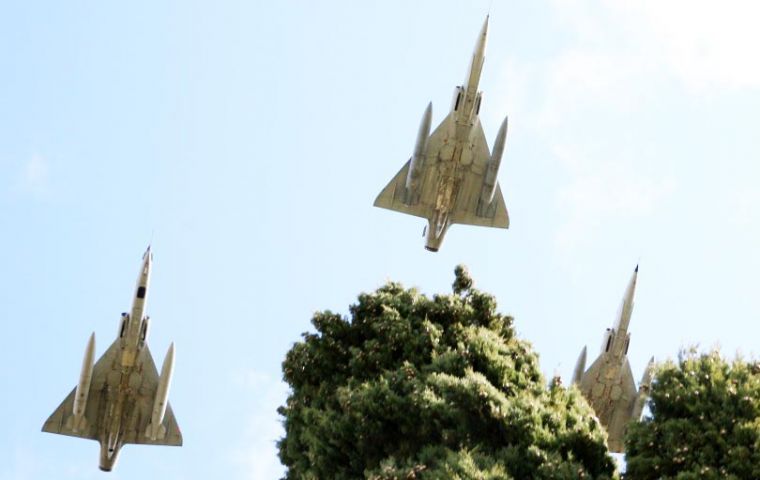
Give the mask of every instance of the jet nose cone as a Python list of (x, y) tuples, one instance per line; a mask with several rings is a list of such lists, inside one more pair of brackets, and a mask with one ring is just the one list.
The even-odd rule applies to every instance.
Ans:
[(490, 15), (491, 14), (487, 15), (484, 21), (481, 31), (481, 36), (485, 37), (487, 34), (489, 22)]
[(150, 245), (149, 245), (144, 254), (143, 257), (141, 272), (141, 278), (137, 281), (143, 284), (146, 280), (144, 278), (150, 275), (150, 273), (153, 257)]
[(153, 254), (151, 250), (151, 247), (149, 246), (146, 251), (143, 257), (143, 261), (145, 268), (149, 268), (152, 263), (153, 259)]
[(481, 64), (485, 56), (488, 29), (489, 17), (487, 16), (485, 20), (481, 29), (480, 34), (477, 41), (474, 54), (477, 61), (478, 58)]

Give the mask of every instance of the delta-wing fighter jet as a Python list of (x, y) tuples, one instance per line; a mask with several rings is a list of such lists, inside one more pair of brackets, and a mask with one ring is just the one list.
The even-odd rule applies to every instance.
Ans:
[(637, 392), (627, 355), (630, 339), (628, 329), (633, 308), (633, 301), (638, 272), (637, 266), (627, 287), (614, 328), (606, 329), (600, 355), (584, 373), (587, 351), (584, 347), (574, 368), (573, 383), (578, 385), (582, 393), (594, 410), (601, 424), (608, 430), (608, 447), (611, 452), (622, 453), (624, 449), (624, 436), (627, 426), (630, 422), (639, 420), (651, 386), (651, 375), (654, 364), (654, 358), (650, 359), (642, 378)]
[(478, 86), (484, 61), (488, 23), (487, 16), (480, 33), (464, 85), (456, 87), (451, 112), (430, 135), (432, 104), (427, 105), (419, 128), (412, 157), (376, 198), (375, 206), (425, 218), (428, 222), (425, 248), (433, 252), (438, 251), (449, 226), (456, 223), (501, 228), (509, 228), (509, 218), (497, 176), (505, 144), (507, 129), (507, 118), (502, 124), (496, 136), (493, 152), (490, 152), (479, 118), (482, 96)]
[(117, 338), (98, 361), (93, 363), (95, 348), (94, 332), (88, 341), (78, 384), (43, 425), (42, 431), (94, 440), (100, 443), (100, 470), (112, 471), (121, 448), (125, 443), (182, 446), (182, 437), (171, 407), (167, 401), (174, 360), (174, 343), (170, 345), (159, 374), (146, 342), (150, 318), (144, 315), (146, 305), (152, 257), (149, 247), (144, 256), (135, 291), (131, 312), (122, 314)]

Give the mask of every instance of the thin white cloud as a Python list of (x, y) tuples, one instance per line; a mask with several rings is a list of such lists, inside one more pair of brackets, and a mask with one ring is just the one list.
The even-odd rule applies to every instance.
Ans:
[(596, 229), (608, 220), (619, 217), (641, 217), (651, 214), (659, 203), (669, 196), (675, 188), (675, 182), (668, 178), (657, 178), (645, 174), (624, 158), (606, 158), (606, 161), (596, 161), (602, 156), (575, 151), (569, 146), (554, 148), (556, 156), (572, 171), (572, 178), (569, 183), (560, 189), (557, 195), (557, 200), (564, 219), (558, 231), (556, 239), (557, 245), (561, 250), (571, 250), (588, 240)]
[[(567, 180), (556, 193), (556, 200), (562, 221), (556, 233), (556, 245), (563, 251), (569, 251), (593, 238), (596, 228), (612, 217), (627, 216), (644, 216), (653, 212), (653, 207), (674, 191), (675, 182), (659, 171), (657, 178), (651, 174), (650, 152), (645, 152), (642, 146), (625, 135), (623, 122), (615, 134), (601, 133), (598, 118), (615, 118), (621, 121), (643, 108), (654, 94), (656, 81), (652, 79), (656, 70), (650, 62), (637, 54), (617, 55), (613, 52), (590, 50), (571, 47), (545, 63), (520, 66), (513, 62), (508, 65), (504, 75), (516, 80), (509, 83), (528, 95), (529, 101), (510, 98), (510, 106), (521, 121), (521, 125), (541, 140), (561, 166)], [(538, 86), (532, 92), (525, 85)], [(528, 76), (534, 76), (534, 81), (525, 81)]]
[(265, 374), (254, 371), (250, 371), (238, 377), (239, 381), (255, 400), (252, 412), (246, 423), (246, 444), (234, 450), (233, 455), (234, 460), (240, 465), (246, 478), (255, 479), (271, 479), (280, 478), (284, 474), (285, 468), (279, 461), (276, 443), (284, 434), (284, 430), (280, 422), (280, 418), (276, 411), (278, 407), (284, 403), (287, 396), (288, 388), (286, 384)]
[[(743, 186), (736, 186), (725, 195), (725, 205), (722, 210), (726, 213), (726, 220), (744, 236), (754, 239), (760, 238), (760, 188)], [(755, 258), (759, 258), (755, 252), (748, 254)]]
[(760, 31), (757, 27), (757, 20), (760, 16), (760, 3), (752, 0), (732, 0), (721, 2), (698, 0), (671, 0), (665, 1), (643, 0), (625, 0), (606, 3), (609, 8), (615, 10), (630, 24), (634, 22), (643, 28), (630, 29), (637, 33), (643, 44), (651, 48), (650, 55), (662, 58), (662, 63), (672, 70), (688, 88), (703, 93), (712, 88), (756, 88), (760, 87), (760, 63), (756, 62), (757, 46), (760, 42)]
[(5, 480), (19, 480), (32, 477), (36, 470), (35, 465), (37, 463), (29, 451), (16, 447), (8, 464), (4, 465), (2, 470), (0, 470), (0, 479)]
[(653, 69), (651, 64), (645, 59), (638, 56), (629, 56), (623, 57), (608, 52), (586, 51), (579, 49), (571, 49), (563, 53), (547, 64), (543, 73), (547, 81), (540, 110), (536, 119), (536, 128), (543, 129), (551, 127), (566, 126), (567, 122), (593, 109), (602, 109), (622, 113), (630, 113), (641, 107), (642, 101), (650, 92), (649, 84)]
[(645, 61), (656, 63), (660, 72), (672, 75), (693, 92), (703, 94), (714, 88), (760, 88), (760, 64), (755, 61), (756, 47), (760, 42), (760, 30), (755, 26), (760, 15), (760, 3), (752, 0), (730, 0), (720, 3), (707, 0), (558, 0), (553, 3), (555, 15), (559, 22), (577, 35), (576, 45), (586, 49), (603, 50), (615, 49), (625, 63)]
[[(560, 24), (575, 34), (575, 40), (548, 62), (541, 73), (548, 79), (541, 98), (545, 99), (534, 119), (533, 126), (537, 131), (552, 131), (545, 138), (569, 175), (569, 181), (556, 195), (565, 220), (558, 232), (557, 242), (562, 247), (576, 246), (592, 234), (593, 228), (614, 215), (632, 217), (650, 215), (655, 205), (674, 191), (675, 182), (662, 175), (650, 175), (641, 147), (635, 144), (605, 145), (605, 139), (584, 134), (567, 123), (594, 112), (623, 117), (655, 101), (662, 87), (677, 81), (689, 95), (701, 97), (726, 90), (760, 88), (760, 63), (754, 61), (760, 36), (755, 20), (760, 17), (760, 3), (740, 0), (722, 2), (683, 0), (557, 0), (554, 5), (556, 17)], [(754, 222), (753, 213), (760, 200), (754, 190), (738, 192), (734, 197), (733, 217), (736, 222)], [(627, 152), (631, 161), (620, 160), (618, 152)]]
[(35, 154), (24, 164), (17, 178), (15, 190), (21, 193), (38, 197), (45, 196), (49, 191), (49, 177), (50, 175), (48, 161), (40, 155)]
[[(503, 66), (502, 75), (510, 91), (497, 100), (506, 106), (519, 122), (514, 128), (527, 129), (555, 154), (567, 179), (555, 194), (563, 222), (557, 230), (556, 243), (562, 249), (574, 248), (594, 238), (594, 228), (614, 217), (641, 217), (653, 214), (655, 206), (674, 192), (677, 183), (661, 170), (655, 171), (655, 162), (644, 144), (626, 140), (627, 119), (658, 102), (660, 94), (676, 87), (695, 99), (736, 89), (760, 88), (760, 63), (754, 61), (760, 40), (760, 29), (756, 28), (756, 19), (760, 17), (760, 2), (736, 0), (724, 2), (673, 0), (556, 0), (552, 3), (555, 20), (560, 28), (571, 34), (569, 41), (548, 59), (525, 61), (511, 59)], [(753, 193), (744, 192), (735, 199), (735, 220), (747, 222), (758, 200)], [(620, 123), (618, 131), (613, 133), (588, 119), (609, 118)]]

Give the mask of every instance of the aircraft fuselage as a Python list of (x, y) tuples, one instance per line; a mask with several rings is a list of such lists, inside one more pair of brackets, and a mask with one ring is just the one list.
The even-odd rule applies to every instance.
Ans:
[(149, 322), (149, 317), (143, 315), (146, 309), (152, 259), (152, 254), (149, 247), (144, 256), (136, 287), (130, 314), (122, 313), (122, 322), (119, 333), (120, 337), (120, 351), (117, 356), (120, 360), (107, 377), (102, 391), (105, 396), (103, 416), (101, 423), (101, 430), (98, 434), (100, 446), (100, 459), (99, 468), (104, 471), (111, 471), (117, 460), (123, 443), (123, 426), (129, 421), (127, 413), (134, 410), (129, 405), (135, 387), (139, 386), (141, 373), (137, 361), (140, 351), (145, 344)]
[(448, 133), (437, 159), (441, 173), (439, 179), (433, 216), (429, 219), (425, 249), (437, 251), (450, 224), (450, 214), (454, 207), (462, 180), (461, 167), (470, 165), (472, 158), (471, 150), (473, 127), (479, 120), (478, 116), (482, 94), (477, 90), (484, 62), (488, 23), (487, 17), (479, 35), (464, 85), (456, 87), (448, 128)]

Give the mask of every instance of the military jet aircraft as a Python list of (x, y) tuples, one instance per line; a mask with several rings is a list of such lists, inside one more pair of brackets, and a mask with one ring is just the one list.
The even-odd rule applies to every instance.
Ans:
[(608, 447), (611, 452), (622, 453), (624, 449), (624, 436), (627, 425), (631, 422), (639, 420), (651, 386), (651, 375), (655, 358), (651, 358), (646, 367), (637, 392), (627, 355), (630, 339), (628, 329), (633, 308), (633, 301), (638, 272), (638, 265), (627, 287), (614, 328), (606, 329), (600, 355), (584, 373), (587, 350), (584, 346), (575, 367), (573, 377), (573, 383), (579, 386), (582, 393), (594, 410), (601, 424), (608, 430)]
[(497, 134), (493, 149), (490, 153), (479, 118), (482, 96), (478, 89), (484, 58), (488, 25), (488, 16), (480, 33), (464, 85), (456, 87), (451, 111), (430, 136), (432, 105), (427, 106), (419, 128), (412, 157), (376, 198), (374, 205), (380, 207), (428, 219), (425, 249), (437, 252), (449, 227), (454, 223), (502, 228), (509, 228), (509, 219), (497, 175), (504, 149), (507, 130), (507, 118), (502, 124)]
[(174, 343), (169, 346), (160, 375), (146, 343), (150, 317), (144, 316), (152, 259), (149, 246), (144, 255), (130, 313), (122, 313), (118, 337), (98, 361), (93, 363), (95, 348), (94, 332), (88, 341), (78, 384), (42, 426), (42, 431), (94, 440), (100, 443), (100, 470), (112, 471), (121, 448), (125, 443), (182, 446), (182, 436), (171, 407), (167, 401), (174, 360)]

